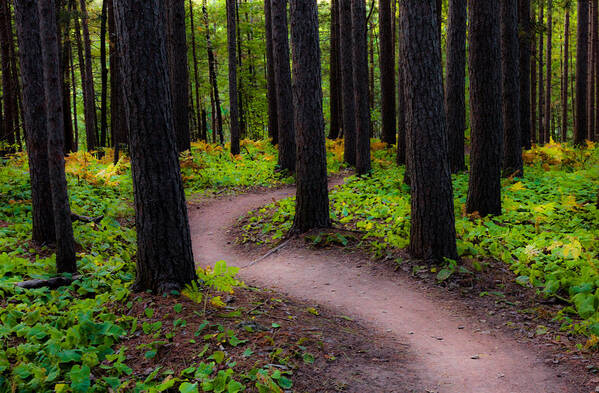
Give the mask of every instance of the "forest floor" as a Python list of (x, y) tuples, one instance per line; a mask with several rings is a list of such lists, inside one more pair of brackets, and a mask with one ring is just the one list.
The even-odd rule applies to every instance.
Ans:
[[(269, 288), (305, 303), (329, 315), (340, 315), (358, 321), (377, 348), (383, 346), (401, 353), (402, 365), (389, 375), (389, 360), (367, 357), (352, 358), (352, 367), (340, 367), (336, 370), (326, 370), (327, 382), (311, 384), (310, 392), (336, 391), (329, 386), (350, 392), (378, 391), (385, 392), (417, 392), (462, 393), (475, 392), (504, 393), (528, 392), (532, 393), (593, 392), (599, 383), (592, 373), (597, 371), (592, 358), (584, 358), (567, 349), (569, 344), (552, 342), (542, 334), (526, 334), (528, 324), (539, 322), (490, 297), (471, 296), (449, 291), (426, 281), (415, 279), (404, 271), (373, 261), (360, 250), (316, 249), (309, 247), (303, 239), (294, 239), (275, 253), (260, 259), (268, 250), (263, 247), (237, 245), (236, 239), (239, 218), (249, 211), (294, 194), (294, 187), (285, 187), (274, 190), (260, 190), (235, 196), (231, 195), (197, 201), (191, 207), (190, 219), (196, 262), (199, 266), (211, 265), (220, 260), (241, 268), (239, 276), (248, 284)], [(548, 316), (541, 329), (553, 329)], [(337, 177), (332, 185), (341, 184), (343, 180)]]

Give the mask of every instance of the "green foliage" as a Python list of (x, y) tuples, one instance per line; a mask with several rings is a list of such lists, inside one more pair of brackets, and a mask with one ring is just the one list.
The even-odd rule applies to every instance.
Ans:
[[(468, 183), (468, 173), (453, 177), (459, 256), (474, 260), (473, 266), (484, 266), (480, 263), (488, 258), (500, 260), (507, 264), (515, 274), (518, 283), (538, 289), (541, 294), (568, 299), (572, 305), (564, 308), (560, 316), (564, 328), (592, 332), (599, 323), (599, 265), (596, 258), (599, 253), (599, 212), (595, 205), (599, 183), (599, 149), (592, 144), (582, 150), (554, 143), (525, 153), (524, 158), (527, 163), (524, 179), (503, 179), (503, 215), (481, 219), (477, 214), (469, 215), (464, 214)], [(404, 168), (393, 166), (393, 151), (377, 150), (374, 143), (373, 155), (374, 169), (371, 177), (350, 177), (345, 184), (331, 192), (331, 217), (336, 224), (362, 232), (359, 244), (377, 257), (390, 257), (395, 250), (407, 247), (409, 241), (410, 219), (410, 202), (409, 187), (403, 183)], [(288, 198), (249, 213), (243, 222), (243, 241), (276, 242), (289, 230), (293, 221), (295, 203), (294, 198)], [(449, 261), (438, 271), (437, 280), (444, 281), (459, 269), (461, 273), (470, 273), (454, 262)], [(311, 240), (315, 243), (332, 243), (327, 236), (318, 235)], [(574, 319), (576, 315), (583, 320), (580, 324)]]

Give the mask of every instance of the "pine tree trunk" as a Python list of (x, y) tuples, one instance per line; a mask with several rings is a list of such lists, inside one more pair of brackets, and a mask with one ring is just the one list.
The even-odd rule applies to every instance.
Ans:
[(287, 0), (271, 0), (272, 32), (275, 73), (276, 90), (277, 94), (277, 113), (279, 136), (279, 157), (278, 162), (280, 170), (286, 170), (290, 172), (295, 172), (296, 166), (296, 139), (294, 125), (294, 113), (289, 54), (288, 28), (287, 17)]
[(226, 0), (227, 12), (227, 39), (228, 45), (229, 93), (231, 136), (231, 152), (234, 156), (240, 154), (240, 136), (239, 113), (237, 82), (237, 56), (236, 52), (237, 48), (236, 41), (236, 8), (235, 10), (236, 0)]
[(71, 43), (69, 50), (70, 73), (70, 77), (72, 89), (72, 111), (73, 115), (72, 118), (74, 134), (73, 139), (73, 143), (72, 147), (74, 152), (78, 151), (79, 134), (79, 130), (77, 113), (77, 87), (75, 73), (72, 44)]
[(86, 0), (80, 0), (81, 22), (83, 37), (83, 48), (85, 56), (84, 60), (82, 77), (83, 83), (84, 108), (86, 128), (87, 150), (92, 151), (96, 150), (98, 146), (97, 123), (96, 117), (95, 94), (92, 66), (91, 45), (88, 23), (89, 19), (86, 6)]
[(340, 98), (341, 96), (341, 79), (339, 63), (340, 59), (339, 46), (340, 41), (339, 10), (339, 2), (344, 0), (332, 0), (331, 5), (331, 28), (330, 71), (330, 124), (329, 139), (335, 140), (339, 137), (342, 119)]
[(330, 227), (329, 205), (327, 179), (327, 171), (322, 98), (320, 54), (318, 22), (318, 10), (316, 0), (291, 0), (291, 34), (293, 65), (293, 86), (294, 122), (297, 140), (297, 156), (296, 179), (297, 186), (296, 201), (296, 211), (292, 231), (302, 233), (314, 228)]
[[(350, 0), (345, 0), (339, 2), (340, 22), (340, 42), (341, 74), (343, 88), (342, 99), (343, 126), (344, 144), (344, 161), (351, 165), (356, 165), (356, 141), (357, 137), (356, 130), (356, 112), (354, 95), (352, 55), (352, 28), (351, 7)], [(360, 76), (365, 78), (365, 75)]]
[(15, 18), (17, 31), (23, 89), (23, 109), (25, 120), (24, 126), (29, 163), (29, 168), (31, 183), (33, 225), (32, 230), (32, 240), (37, 244), (42, 245), (55, 243), (56, 237), (52, 199), (47, 196), (51, 196), (50, 177), (48, 166), (48, 137), (47, 133), (44, 95), (39, 93), (44, 91), (43, 69), (40, 60), (42, 56), (40, 39), (39, 22), (39, 17), (36, 0), (15, 1)]
[(100, 36), (101, 78), (101, 101), (100, 124), (100, 146), (107, 147), (107, 126), (108, 94), (108, 75), (107, 60), (106, 47), (107, 25), (107, 3), (112, 0), (103, 0), (102, 4)]
[(278, 119), (277, 100), (275, 76), (274, 53), (273, 45), (272, 26), (271, 0), (264, 0), (265, 24), (266, 52), (267, 73), (266, 77), (267, 81), (268, 107), (268, 133), (273, 145), (277, 145), (279, 133), (278, 126)]
[(577, 38), (576, 75), (576, 110), (575, 123), (574, 144), (580, 146), (584, 144), (587, 133), (587, 126), (588, 122), (587, 109), (588, 54), (588, 50), (589, 0), (578, 0), (578, 15)]
[(527, 150), (531, 148), (531, 132), (533, 119), (531, 119), (531, 46), (532, 41), (531, 20), (531, 9), (530, 0), (519, 0), (519, 17), (520, 31), (519, 35), (520, 41), (520, 67), (519, 71), (520, 83), (520, 118), (521, 140), (522, 147)]
[(368, 80), (362, 76), (368, 74), (368, 58), (366, 36), (367, 38), (366, 11), (365, 0), (351, 0), (352, 28), (352, 32), (353, 80), (356, 117), (356, 170), (359, 175), (363, 175), (371, 172), (370, 147), (370, 122), (369, 91)]
[(569, 8), (566, 8), (565, 13), (564, 36), (564, 62), (562, 80), (562, 119), (561, 142), (567, 142), (568, 118), (568, 94), (569, 72), (569, 46), (570, 24), (570, 15)]
[[(17, 115), (14, 111), (15, 92), (10, 61), (10, 42), (12, 34), (10, 27), (10, 10), (8, 4), (8, 0), (1, 0), (0, 5), (0, 34), (0, 51), (1, 59), (2, 81), (3, 101), (4, 111), (3, 126), (4, 134), (0, 136), (0, 142), (4, 142), (11, 146), (15, 144), (15, 125), (17, 122)], [(8, 150), (12, 151), (12, 148)]]
[(552, 18), (552, 0), (548, 0), (547, 19), (547, 34), (546, 63), (546, 82), (545, 105), (545, 119), (543, 143), (548, 143), (550, 139), (550, 129), (551, 131), (550, 123), (552, 116), (551, 110), (552, 78), (552, 31), (553, 27)]
[(189, 106), (189, 80), (185, 17), (185, 0), (167, 0), (167, 52), (169, 67), (169, 75), (173, 100), (175, 132), (178, 151), (182, 152), (190, 149)]
[[(71, 32), (70, 25), (70, 15), (72, 10), (69, 6), (66, 19), (61, 33), (61, 26), (58, 26), (60, 39), (64, 36), (64, 43), (61, 47), (59, 43), (59, 50), (61, 50), (61, 62), (60, 66), (61, 70), (62, 83), (61, 85), (63, 101), (64, 129), (64, 152), (67, 154), (75, 150), (73, 138), (73, 126), (71, 114), (70, 87), (70, 58), (72, 53), (70, 36)], [(59, 6), (59, 10), (61, 10), (63, 6)]]
[[(538, 56), (538, 76), (537, 74), (538, 82), (538, 136), (536, 139), (539, 145), (542, 145), (544, 140), (545, 128), (545, 116), (544, 111), (545, 107), (544, 100), (545, 96), (544, 81), (544, 70), (543, 65), (544, 47), (543, 34), (541, 29), (538, 35), (538, 43), (539, 47)], [(544, 7), (543, 3), (539, 3), (539, 26), (544, 26)]]
[(118, 162), (118, 145), (128, 143), (128, 133), (126, 117), (123, 98), (121, 64), (121, 60), (118, 52), (119, 38), (116, 32), (116, 24), (114, 12), (114, 7), (117, 0), (108, 0), (107, 9), (110, 46), (109, 54), (110, 68), (110, 95), (111, 129), (112, 143), (115, 149), (115, 163)]
[(196, 109), (197, 121), (200, 133), (200, 137), (202, 140), (206, 140), (205, 118), (203, 112), (203, 100), (200, 104), (200, 95), (199, 91), (200, 85), (198, 66), (196, 42), (196, 31), (195, 26), (193, 5), (193, 1), (189, 0), (190, 26), (191, 30), (192, 50), (192, 56), (194, 71), (194, 82), (195, 88), (194, 90), (196, 102)]
[(465, 152), (466, 108), (465, 98), (466, 66), (467, 0), (449, 0), (449, 12), (447, 42), (447, 52), (445, 105), (447, 113), (447, 119), (449, 150), (449, 160), (452, 173), (457, 173), (466, 170)]
[(60, 74), (58, 40), (56, 21), (56, 10), (54, 0), (37, 0), (40, 23), (40, 37), (43, 69), (45, 105), (48, 142), (48, 163), (51, 194), (54, 216), (56, 240), (56, 265), (58, 273), (68, 272), (73, 274), (77, 270), (71, 214), (68, 197), (63, 148), (64, 144), (64, 124), (60, 80)]
[(586, 139), (590, 139), (590, 135), (591, 135), (595, 126), (594, 110), (595, 104), (595, 86), (593, 82), (594, 78), (593, 71), (593, 62), (595, 45), (594, 44), (593, 31), (595, 24), (595, 5), (593, 1), (589, 1), (589, 33), (588, 44), (589, 48), (588, 50), (587, 81), (588, 85), (587, 90), (588, 97), (587, 98), (587, 126)]
[(441, 42), (438, 35), (435, 0), (407, 0), (400, 2), (401, 23), (400, 28), (400, 42), (405, 79), (405, 85), (407, 113), (407, 126), (408, 156), (412, 197), (411, 204), (410, 252), (414, 257), (433, 262), (443, 262), (445, 258), (458, 259), (451, 177), (449, 165), (440, 49)]
[(597, 128), (599, 125), (599, 52), (599, 3), (597, 0), (593, 0), (593, 15), (592, 13), (593, 21), (593, 60), (592, 77), (594, 97), (593, 98), (593, 113), (590, 115), (593, 119), (593, 127), (592, 127), (588, 137), (590, 141), (597, 141)]
[[(531, 147), (536, 144), (537, 126), (537, 113), (536, 115), (537, 105), (537, 60), (536, 62), (537, 54), (536, 35), (533, 33), (531, 33), (531, 46), (530, 71), (531, 88), (530, 92), (531, 98), (531, 106), (530, 111), (531, 115), (531, 130), (530, 139), (526, 143)], [(533, 14), (530, 21), (537, 20), (533, 10)]]
[(502, 82), (503, 127), (504, 139), (503, 173), (506, 177), (523, 175), (520, 110), (520, 84), (519, 65), (520, 67), (518, 16), (518, 0), (501, 0), (501, 48)]
[(240, 32), (239, 3), (240, 0), (234, 0), (235, 2), (236, 35), (237, 59), (238, 73), (240, 76), (238, 78), (238, 90), (237, 88), (239, 119), (240, 139), (245, 139), (247, 136), (247, 129), (244, 108), (244, 88), (243, 67), (242, 44), (242, 40)]
[(503, 136), (501, 96), (496, 93), (501, 90), (500, 22), (497, 16), (500, 10), (499, 2), (492, 0), (479, 0), (469, 3), (468, 17), (469, 23), (469, 68), (470, 80), (471, 134), (470, 177), (466, 209), (468, 213), (478, 212), (483, 217), (490, 214), (501, 215), (501, 169)]
[(221, 145), (224, 144), (223, 131), (223, 124), (220, 98), (219, 94), (216, 63), (211, 40), (208, 14), (207, 9), (206, 0), (203, 0), (202, 10), (203, 12), (204, 22), (206, 34), (206, 43), (209, 66), (209, 72), (212, 91), (211, 93), (214, 101), (213, 116), (215, 116), (216, 122), (216, 127), (213, 127), (213, 142), (216, 143), (216, 138), (217, 132), (220, 137), (220, 141)]
[(379, 55), (380, 65), (381, 95), (382, 127), (382, 141), (391, 144), (396, 144), (396, 103), (395, 96), (396, 92), (395, 87), (395, 57), (393, 41), (393, 30), (390, 0), (379, 0), (379, 29), (380, 51)]
[(164, 2), (157, 0), (120, 0), (114, 3), (114, 8), (122, 70), (124, 95), (130, 99), (124, 101), (130, 137), (131, 161), (135, 198), (137, 241), (137, 275), (134, 291), (151, 290), (161, 294), (168, 294), (175, 290), (179, 291), (196, 278), (186, 203), (180, 172), (173, 115), (173, 105), (168, 67)]

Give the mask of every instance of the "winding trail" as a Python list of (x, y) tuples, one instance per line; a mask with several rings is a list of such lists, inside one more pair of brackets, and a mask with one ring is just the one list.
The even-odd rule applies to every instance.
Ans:
[[(296, 298), (316, 304), (321, 304), (359, 320), (364, 324), (407, 344), (416, 361), (408, 366), (421, 378), (424, 392), (455, 393), (538, 393), (584, 392), (584, 387), (570, 385), (556, 370), (545, 363), (543, 357), (532, 348), (515, 340), (456, 309), (455, 305), (430, 293), (431, 289), (423, 289), (418, 283), (404, 277), (378, 274), (367, 267), (368, 261), (351, 255), (327, 250), (311, 250), (307, 248), (287, 247), (241, 272), (242, 279), (257, 286), (272, 288)], [(228, 264), (243, 267), (253, 259), (234, 246), (229, 231), (236, 223), (237, 219), (249, 211), (279, 199), (294, 195), (294, 187), (271, 191), (252, 193), (212, 200), (190, 211), (190, 217), (194, 251), (197, 265), (213, 264), (219, 260), (226, 260)], [(389, 391), (406, 391), (394, 386)]]

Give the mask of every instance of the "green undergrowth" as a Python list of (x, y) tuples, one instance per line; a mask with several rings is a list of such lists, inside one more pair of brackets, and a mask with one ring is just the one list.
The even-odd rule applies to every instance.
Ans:
[[(254, 391), (279, 392), (292, 386), (289, 372), (265, 367), (273, 359), (257, 359), (250, 365), (236, 368), (236, 360), (228, 355), (228, 348), (245, 344), (237, 341), (245, 332), (240, 326), (220, 332), (220, 324), (207, 317), (207, 332), (217, 329), (209, 348), (194, 355), (193, 360), (183, 372), (155, 367), (150, 375), (136, 375), (133, 371), (135, 359), (130, 357), (120, 343), (132, 336), (149, 336), (143, 355), (150, 359), (179, 334), (181, 330), (162, 328), (160, 318), (151, 324), (138, 323), (130, 313), (134, 296), (129, 289), (135, 274), (136, 237), (134, 223), (132, 183), (128, 159), (124, 157), (114, 166), (110, 150), (103, 159), (97, 159), (84, 152), (72, 154), (65, 162), (72, 211), (87, 216), (105, 216), (99, 224), (74, 223), (80, 277), (70, 285), (54, 290), (47, 289), (23, 290), (13, 284), (27, 279), (48, 278), (55, 275), (55, 257), (49, 247), (31, 245), (31, 195), (26, 154), (18, 154), (0, 163), (0, 392), (102, 392), (109, 391), (160, 392), (174, 389), (183, 392), (209, 391), (220, 392)], [(275, 173), (276, 151), (268, 142), (243, 141), (242, 155), (234, 157), (220, 147), (198, 143), (180, 159), (187, 194), (213, 193), (219, 190), (261, 186), (270, 187), (292, 182), (291, 178)], [(184, 296), (195, 303), (198, 314), (209, 315), (209, 310), (225, 307), (217, 290), (228, 291), (239, 284), (233, 278), (235, 272), (221, 264), (215, 272), (200, 271), (204, 286), (185, 289)], [(338, 170), (342, 165), (334, 162), (334, 152), (329, 152), (332, 170)], [(249, 348), (244, 359), (252, 357)]]
[[(599, 184), (599, 149), (591, 145), (589, 149), (579, 150), (565, 145), (551, 144), (525, 153), (526, 168), (524, 178), (503, 180), (503, 212), (501, 216), (481, 218), (477, 214), (465, 215), (468, 178), (466, 173), (454, 176), (455, 213), (460, 257), (472, 259), (475, 267), (484, 268), (485, 260), (492, 259), (504, 261), (515, 274), (518, 284), (536, 288), (541, 295), (558, 297), (567, 303), (558, 316), (564, 330), (572, 330), (590, 335), (599, 335), (599, 212), (595, 206)], [(345, 184), (331, 192), (331, 218), (337, 226), (359, 232), (350, 235), (337, 233), (332, 240), (325, 236), (318, 236), (312, 241), (347, 245), (351, 237), (357, 236), (361, 247), (365, 248), (376, 258), (392, 257), (397, 250), (407, 248), (409, 241), (410, 217), (410, 203), (409, 188), (403, 182), (404, 168), (393, 165), (393, 151), (373, 150), (374, 171), (370, 177), (349, 177)], [(242, 242), (273, 243), (282, 238), (292, 226), (295, 198), (288, 198), (249, 213), (243, 220)], [(439, 280), (445, 279), (458, 267), (451, 263), (439, 272)]]

